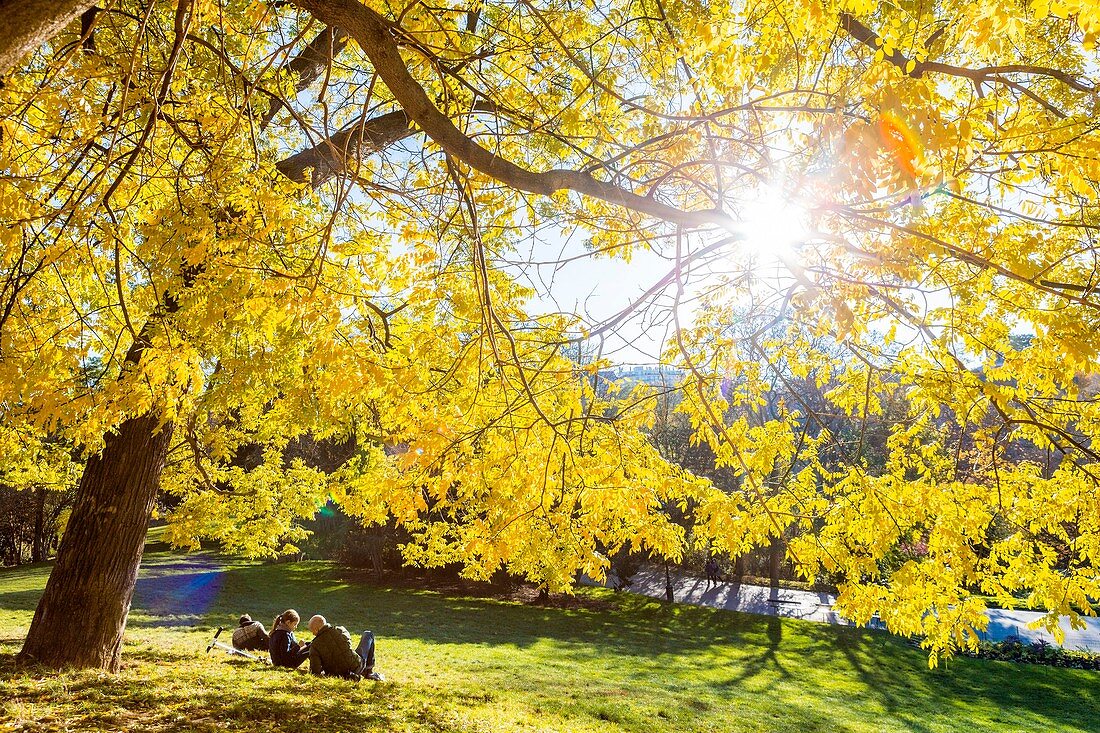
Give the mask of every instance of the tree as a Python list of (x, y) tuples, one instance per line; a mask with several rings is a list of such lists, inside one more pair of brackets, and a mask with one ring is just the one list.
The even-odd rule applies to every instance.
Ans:
[(25, 426), (5, 425), (0, 434), (0, 541), (0, 562), (16, 565), (26, 561), (43, 562), (54, 547), (64, 522), (63, 516), (71, 506), (79, 464), (72, 460), (71, 447), (34, 433)]
[[(878, 611), (894, 631), (924, 633), (931, 649), (951, 651), (982, 618), (972, 591), (1023, 593), (1055, 614), (1087, 609), (1097, 595), (1095, 403), (1082, 398), (1077, 376), (1097, 371), (1094, 235), (1097, 181), (1093, 43), (1100, 12), (1074, 0), (1009, 5), (941, 0), (911, 9), (856, 0), (715, 6), (659, 3), (491, 2), (458, 9), (304, 0), (276, 6), (237, 0), (119, 3), (60, 33), (7, 77), (1, 94), (5, 281), (0, 319), (5, 414), (60, 432), (92, 450), (71, 524), (23, 654), (49, 663), (115, 667), (145, 524), (163, 465), (180, 500), (175, 536), (216, 534), (241, 551), (268, 551), (328, 493), (366, 522), (394, 519), (413, 533), (406, 559), (427, 564), (462, 560), (474, 576), (505, 566), (556, 587), (579, 569), (600, 572), (613, 550), (627, 543), (677, 557), (684, 535), (659, 510), (671, 502), (699, 506), (714, 544), (762, 543), (791, 531), (793, 560), (808, 576), (823, 569), (844, 578), (840, 602), (858, 620)], [(728, 495), (662, 462), (642, 435), (652, 397), (643, 390), (610, 402), (597, 396), (562, 351), (580, 338), (606, 336), (624, 322), (584, 323), (574, 314), (538, 314), (516, 272), (520, 244), (562, 224), (587, 232), (591, 257), (664, 252), (671, 269), (626, 311), (668, 306), (674, 328), (665, 358), (686, 370), (680, 411), (744, 488)], [(792, 408), (761, 425), (725, 424), (723, 382), (737, 376), (736, 398), (750, 405), (769, 389), (762, 361), (836, 385), (827, 400), (850, 415), (875, 416), (883, 384), (903, 388), (911, 412), (895, 426), (886, 466), (808, 464), (777, 491), (762, 490), (775, 466), (790, 461), (800, 423)], [(281, 444), (303, 434), (356, 437), (365, 452), (333, 480), (274, 458)], [(726, 334), (729, 315), (742, 298), (766, 299), (790, 317), (790, 329), (751, 348)], [(932, 416), (945, 410), (986, 454), (985, 470), (959, 476)], [(56, 611), (105, 596), (86, 641), (49, 648)], [(1003, 455), (1008, 440), (1026, 440), (1064, 456), (1051, 477)], [(928, 554), (884, 575), (878, 560), (914, 537), (928, 537)], [(231, 455), (243, 445), (270, 445), (272, 457), (252, 471), (234, 471)], [(1076, 563), (1055, 569), (1043, 543), (1046, 536), (1073, 537)], [(840, 343), (852, 358), (836, 365), (810, 348), (805, 333)], [(92, 357), (108, 366), (90, 390), (78, 377)], [(1035, 334), (1023, 349), (1012, 343), (1013, 327)], [(990, 546), (992, 524), (1014, 528)], [(35, 29), (56, 17), (46, 4)]]

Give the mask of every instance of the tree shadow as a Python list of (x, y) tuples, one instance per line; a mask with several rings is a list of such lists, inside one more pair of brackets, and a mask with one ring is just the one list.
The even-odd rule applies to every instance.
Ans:
[[(64, 685), (67, 713), (64, 723), (66, 730), (155, 730), (173, 733), (219, 731), (231, 729), (305, 731), (318, 729), (318, 721), (323, 721), (323, 730), (391, 730), (401, 727), (403, 712), (384, 702), (393, 693), (383, 688), (358, 688), (336, 682), (320, 683), (322, 690), (305, 698), (298, 694), (257, 694), (252, 686), (243, 686), (238, 695), (223, 688), (212, 688), (196, 693), (195, 687), (159, 685), (152, 687), (90, 673), (68, 673)], [(44, 685), (23, 685), (16, 694), (22, 703), (46, 702), (58, 693), (55, 687)], [(17, 667), (13, 655), (0, 655), (0, 678), (35, 670)], [(289, 677), (290, 693), (298, 692), (296, 682), (306, 682)], [(287, 687), (287, 679), (279, 683)], [(383, 704), (367, 704), (373, 700)]]
[(28, 611), (32, 612), (37, 608), (38, 601), (42, 594), (41, 588), (34, 590), (27, 590), (4, 592), (0, 592), (0, 609), (12, 611)]
[(791, 674), (783, 665), (777, 654), (781, 645), (783, 636), (783, 623), (781, 619), (770, 615), (766, 620), (767, 632), (767, 643), (764, 647), (762, 652), (746, 661), (740, 674), (724, 683), (725, 686), (738, 686), (765, 671), (767, 667), (772, 666), (784, 678), (790, 678)]
[[(136, 589), (129, 629), (141, 636), (144, 630), (176, 627), (193, 631), (199, 651), (217, 626), (235, 627), (238, 614), (247, 612), (264, 623), (287, 607), (296, 607), (304, 618), (317, 612), (357, 634), (367, 627), (375, 630), (383, 660), (388, 640), (410, 640), (433, 646), (464, 645), (490, 650), (522, 649), (550, 641), (561, 670), (593, 662), (614, 665), (617, 678), (628, 681), (666, 673), (673, 685), (669, 694), (690, 708), (697, 686), (690, 679), (695, 667), (714, 677), (727, 659), (732, 673), (714, 687), (732, 699), (735, 689), (755, 679), (807, 685), (807, 694), (814, 694), (807, 669), (835, 668), (838, 676), (859, 680), (861, 690), (855, 703), (881, 706), (887, 717), (918, 733), (942, 729), (951, 718), (953, 705), (972, 703), (998, 711), (1005, 721), (1027, 721), (1026, 729), (1049, 728), (1056, 724), (1090, 731), (1100, 713), (1100, 696), (1092, 673), (1030, 667), (1024, 676), (1015, 665), (962, 659), (945, 671), (927, 671), (927, 655), (884, 633), (662, 602), (639, 596), (591, 591), (594, 597), (607, 598), (607, 609), (558, 609), (479, 598), (455, 597), (370, 582), (349, 583), (329, 564), (222, 565), (203, 555), (184, 558), (157, 557), (146, 563)], [(152, 648), (158, 637), (147, 636), (125, 653), (135, 658), (170, 662), (194, 658), (194, 651)], [(0, 594), (0, 607), (33, 612), (40, 590), (19, 590)], [(791, 713), (806, 729), (835, 730), (826, 717), (808, 707)], [(0, 657), (0, 677), (9, 675), (14, 662)], [(374, 719), (349, 713), (349, 721), (361, 726)], [(1080, 683), (1066, 686), (1067, 675)], [(539, 680), (549, 688), (558, 681)], [(576, 682), (563, 680), (562, 690)]]
[(940, 668), (928, 669), (926, 652), (913, 647), (898, 649), (898, 641), (884, 632), (863, 630), (858, 633), (838, 635), (830, 648), (841, 652), (844, 661), (887, 712), (910, 730), (925, 733), (941, 730), (940, 720), (931, 719), (921, 711), (942, 710), (947, 719), (953, 709), (983, 709), (997, 722), (1013, 730), (1046, 730), (1056, 727), (1090, 731), (1095, 729), (1100, 703), (1095, 672), (1023, 665), (965, 658), (940, 662)]

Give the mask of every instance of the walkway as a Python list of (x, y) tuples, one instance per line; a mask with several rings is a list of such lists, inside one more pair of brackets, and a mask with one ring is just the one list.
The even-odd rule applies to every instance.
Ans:
[[(835, 597), (831, 594), (735, 583), (723, 583), (708, 588), (706, 580), (678, 572), (673, 572), (672, 581), (675, 601), (754, 614), (792, 618), (839, 625), (853, 625), (834, 610)], [(995, 642), (1014, 634), (1029, 642), (1044, 640), (1053, 644), (1055, 639), (1044, 629), (1028, 629), (1028, 624), (1041, 618), (1043, 614), (1032, 611), (989, 609), (990, 623), (987, 631), (979, 635)], [(1087, 618), (1085, 630), (1073, 630), (1064, 618), (1060, 624), (1066, 635), (1065, 648), (1100, 651), (1100, 618)], [(649, 566), (638, 572), (625, 590), (660, 599), (665, 599), (665, 577), (663, 567)], [(885, 628), (877, 619), (869, 625), (873, 628)]]

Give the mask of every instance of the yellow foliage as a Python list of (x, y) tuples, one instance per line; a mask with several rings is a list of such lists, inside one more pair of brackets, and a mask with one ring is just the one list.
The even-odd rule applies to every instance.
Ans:
[[(288, 552), (303, 536), (298, 524), (332, 502), (366, 523), (400, 523), (410, 534), (406, 560), (428, 566), (457, 562), (478, 579), (503, 569), (564, 590), (578, 571), (600, 578), (619, 549), (678, 559), (690, 540), (738, 555), (782, 537), (800, 573), (839, 581), (841, 609), (860, 622), (877, 615), (894, 632), (921, 636), (933, 657), (973, 644), (984, 621), (979, 593), (1017, 599), (1071, 618), (1098, 600), (1100, 410), (1093, 381), (1100, 367), (1096, 253), (1100, 144), (1094, 124), (1099, 6), (1087, 0), (1044, 0), (1015, 4), (943, 0), (912, 6), (857, 0), (656, 5), (481, 2), (475, 11), (413, 5), (397, 17), (384, 2), (363, 4), (392, 23), (408, 81), (385, 73), (376, 48), (356, 38), (307, 79), (304, 49), (339, 3), (206, 0), (182, 6), (124, 0), (98, 15), (92, 48), (67, 28), (5, 78), (0, 91), (0, 406), (5, 483), (71, 481), (72, 463), (51, 446), (74, 444), (91, 453), (126, 419), (151, 412), (176, 431), (162, 488), (178, 498), (168, 537), (187, 546), (207, 536), (244, 555)], [(534, 296), (567, 235), (585, 240), (589, 256), (636, 263), (646, 251), (665, 257), (671, 271), (638, 307), (671, 324), (663, 361), (680, 369), (674, 411), (730, 480), (719, 488), (662, 458), (650, 439), (663, 398), (653, 390), (606, 387), (607, 357), (581, 359), (577, 333), (605, 336), (629, 316), (602, 325), (546, 307)], [(745, 243), (744, 227), (766, 191), (779, 191), (807, 230), (773, 250)], [(352, 446), (348, 461), (324, 470), (293, 459), (307, 440)], [(408, 130), (382, 125), (403, 107)], [(653, 283), (603, 283), (638, 293)]]

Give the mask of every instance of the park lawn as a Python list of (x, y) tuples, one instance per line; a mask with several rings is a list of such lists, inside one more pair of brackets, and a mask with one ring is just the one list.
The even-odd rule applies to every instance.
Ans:
[[(600, 589), (582, 589), (576, 607), (560, 608), (375, 584), (326, 562), (273, 565), (226, 560), (209, 553), (181, 555), (162, 550), (147, 553), (128, 626), (123, 669), (117, 676), (85, 671), (57, 674), (17, 668), (14, 660), (50, 567), (42, 565), (0, 571), (0, 730), (238, 731), (441, 731), (799, 731), (1095, 731), (1100, 729), (1100, 676), (1093, 672), (962, 659), (930, 672), (926, 654), (882, 633), (663, 603)], [(305, 618), (319, 612), (357, 633), (371, 627), (378, 637), (379, 670), (388, 675), (385, 684), (319, 679), (204, 650), (217, 625), (231, 627), (245, 610), (265, 622), (286, 607), (296, 607)]]

